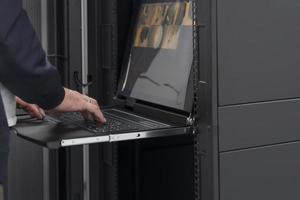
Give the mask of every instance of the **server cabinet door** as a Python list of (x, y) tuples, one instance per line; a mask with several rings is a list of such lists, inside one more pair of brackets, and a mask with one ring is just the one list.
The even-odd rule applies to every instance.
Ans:
[(220, 156), (220, 200), (281, 200), (285, 199), (292, 200), (298, 200), (300, 196), (300, 192), (299, 188), (300, 182), (300, 171), (299, 173), (300, 163), (299, 155), (300, 147), (300, 142), (292, 143), (238, 151), (223, 153)]
[(299, 109), (300, 111), (300, 99), (295, 100), (290, 100), (262, 103), (249, 104), (245, 105), (228, 106), (219, 108), (219, 139), (220, 151), (226, 151), (267, 145), (300, 140), (299, 130), (300, 126), (299, 122), (300, 116)]
[(225, 0), (218, 0), (218, 49), (219, 99), (219, 104), (224, 105), (263, 101), (278, 99), (293, 98), (300, 96), (300, 58), (299, 54), (300, 50), (300, 22), (299, 1), (295, 0), (283, 1), (285, 0)]

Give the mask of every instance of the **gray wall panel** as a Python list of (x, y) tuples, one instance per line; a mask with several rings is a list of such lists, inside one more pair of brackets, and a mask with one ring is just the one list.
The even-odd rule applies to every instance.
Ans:
[(218, 30), (219, 94), (219, 104), (224, 105), (263, 101), (289, 98), (300, 97), (300, 58), (299, 54), (300, 50), (300, 11), (300, 2), (296, 0), (218, 0)]
[(279, 143), (290, 141), (300, 140), (300, 98), (295, 100), (291, 100), (245, 105), (223, 107), (219, 108), (219, 137), (220, 151), (226, 151), (230, 150), (270, 144)]
[(300, 195), (299, 185), (300, 187), (300, 160), (299, 156), (300, 148), (300, 142), (294, 143), (267, 147), (221, 154), (220, 159), (220, 185), (221, 187), (220, 200), (298, 200)]
[(13, 133), (11, 136), (11, 141), (8, 176), (8, 200), (43, 200), (43, 153), (42, 148), (20, 138)]

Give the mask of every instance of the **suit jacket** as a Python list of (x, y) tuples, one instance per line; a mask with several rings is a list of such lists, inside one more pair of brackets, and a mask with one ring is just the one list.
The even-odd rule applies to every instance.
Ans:
[[(26, 101), (37, 104), (44, 109), (52, 109), (61, 103), (64, 97), (64, 91), (60, 81), (60, 77), (55, 67), (48, 62), (39, 40), (34, 30), (26, 13), (22, 8), (22, 0), (0, 0), (0, 82), (12, 92)], [(9, 146), (9, 132), (3, 107), (1, 97), (0, 100), (0, 184), (3, 183)]]

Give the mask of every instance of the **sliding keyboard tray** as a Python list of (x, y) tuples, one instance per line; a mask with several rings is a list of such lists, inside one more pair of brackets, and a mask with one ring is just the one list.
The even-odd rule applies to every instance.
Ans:
[(44, 121), (40, 120), (32, 119), (27, 116), (23, 116), (18, 122), (18, 124), (12, 130), (19, 136), (29, 141), (47, 148), (52, 149), (57, 149), (61, 147), (90, 144), (110, 142), (117, 142), (122, 141), (144, 139), (148, 138), (163, 137), (179, 135), (191, 134), (191, 127), (172, 127), (160, 129), (150, 130), (141, 130), (133, 132), (127, 132), (111, 133), (97, 134), (90, 132), (72, 124), (60, 123), (55, 124), (48, 121)]

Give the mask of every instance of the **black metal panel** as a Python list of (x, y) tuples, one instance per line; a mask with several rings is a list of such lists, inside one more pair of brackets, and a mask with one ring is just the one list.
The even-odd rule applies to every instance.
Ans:
[(300, 186), (300, 171), (299, 173), (300, 163), (299, 155), (300, 147), (300, 142), (293, 143), (246, 150), (224, 153), (220, 157), (220, 185), (221, 187), (220, 200), (280, 200), (284, 199), (293, 200), (298, 200), (300, 195), (299, 184)]
[(136, 149), (134, 143), (136, 143), (136, 141), (128, 141), (126, 142), (121, 142), (119, 145), (119, 153), (118, 151), (119, 159), (119, 164), (118, 171), (119, 177), (118, 181), (119, 189), (119, 199), (126, 200), (136, 200), (137, 180), (136, 174), (138, 166), (137, 167), (136, 160)]
[(98, 24), (100, 28), (98, 44), (100, 61), (100, 65), (98, 66), (102, 76), (102, 80), (101, 85), (98, 86), (103, 92), (102, 96), (103, 104), (107, 106), (107, 105), (111, 105), (114, 103), (113, 100), (117, 86), (117, 74), (118, 68), (117, 64), (118, 60), (118, 35), (119, 37), (118, 30), (118, 23), (117, 19), (118, 15), (118, 0), (105, 0), (100, 3), (99, 15), (101, 19)]
[(194, 199), (193, 186), (193, 179), (194, 172), (192, 160), (193, 160), (193, 145), (190, 144), (188, 145), (181, 144), (177, 146), (172, 146), (169, 142), (168, 146), (162, 148), (155, 146), (149, 149), (142, 149), (139, 153), (139, 165), (140, 163), (139, 174), (138, 187), (140, 188), (139, 193), (138, 199), (145, 200), (163, 200), (167, 199), (178, 200), (184, 200), (182, 199), (190, 200)]
[(48, 49), (47, 55), (50, 62), (57, 67), (58, 71), (60, 72), (61, 78), (62, 83), (67, 86), (69, 85), (69, 81), (68, 48), (68, 29), (66, 28), (68, 24), (68, 13), (66, 7), (68, 1), (52, 0), (47, 0), (47, 17), (48, 19), (46, 27), (47, 27), (46, 33), (47, 35), (47, 51)]
[[(200, 98), (198, 114), (200, 118), (199, 127), (199, 134), (195, 139), (195, 156), (199, 163), (198, 170), (199, 168), (199, 176), (195, 176), (195, 183), (199, 182), (199, 185), (195, 184), (195, 190), (200, 196), (195, 200), (219, 200), (219, 157), (218, 153), (219, 149), (218, 140), (218, 111), (217, 107), (218, 95), (218, 91), (217, 60), (218, 53), (217, 40), (217, 0), (196, 0), (198, 3), (197, 11), (198, 17), (198, 22), (201, 26), (199, 29), (200, 33), (199, 37), (200, 55), (200, 79), (201, 83), (199, 88), (200, 92)], [(197, 167), (197, 163), (195, 163), (195, 167)]]
[(71, 147), (67, 149), (66, 148), (64, 152), (65, 156), (65, 161), (64, 159), (65, 165), (60, 167), (62, 168), (65, 167), (64, 172), (66, 174), (61, 174), (59, 175), (64, 175), (64, 178), (66, 182), (66, 185), (62, 186), (61, 187), (60, 196), (61, 194), (60, 199), (69, 200), (82, 200), (83, 198), (83, 169), (82, 146), (77, 146), (79, 147)]
[(74, 77), (74, 73), (77, 72), (78, 74), (79, 79), (81, 80), (82, 73), (81, 44), (81, 1), (79, 0), (68, 0), (68, 11), (67, 9), (68, 17), (68, 25), (67, 23), (68, 31), (67, 39), (68, 41), (68, 57), (70, 69), (68, 74), (70, 78), (69, 87), (81, 90), (81, 87), (78, 87), (75, 83)]
[(219, 104), (224, 105), (253, 102), (300, 97), (300, 56), (299, 58), (300, 44), (299, 36), (300, 34), (300, 22), (299, 1), (295, 0), (286, 1), (282, 0), (218, 0), (218, 45), (219, 93)]
[(159, 200), (164, 199), (185, 199), (190, 200), (194, 199), (193, 186), (193, 135), (188, 136), (177, 136), (170, 138), (151, 139), (142, 141), (130, 141), (119, 143), (119, 199), (126, 200), (140, 200), (155, 199)]
[(219, 108), (219, 137), (220, 151), (225, 151), (264, 145), (291, 141), (300, 140), (300, 135), (299, 133), (300, 125), (299, 121), (300, 117), (300, 99), (294, 99), (296, 100), (277, 101), (275, 102), (234, 106), (223, 107)]
[(101, 21), (101, 1), (94, 0), (90, 0), (88, 3), (88, 81), (92, 83), (89, 87), (89, 95), (98, 100), (101, 106), (103, 106), (103, 79), (101, 65), (101, 51), (102, 43), (100, 35), (101, 29), (100, 23)]
[(119, 199), (118, 180), (119, 179), (118, 174), (118, 156), (119, 158), (118, 149), (118, 144), (101, 144), (100, 147), (101, 156), (100, 159), (99, 178), (100, 186), (97, 191), (101, 194), (99, 199), (108, 200), (115, 200)]

